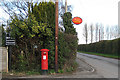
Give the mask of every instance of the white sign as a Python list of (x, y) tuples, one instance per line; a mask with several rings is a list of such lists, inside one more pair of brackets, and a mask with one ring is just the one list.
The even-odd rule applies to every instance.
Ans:
[(43, 60), (46, 60), (46, 56), (43, 56)]
[(15, 39), (11, 39), (11, 37), (6, 37), (6, 45), (15, 45)]

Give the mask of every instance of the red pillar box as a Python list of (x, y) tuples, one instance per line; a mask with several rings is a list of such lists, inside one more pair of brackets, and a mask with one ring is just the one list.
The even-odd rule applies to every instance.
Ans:
[(42, 49), (40, 50), (41, 52), (41, 68), (44, 72), (48, 70), (48, 51), (50, 50), (46, 49)]

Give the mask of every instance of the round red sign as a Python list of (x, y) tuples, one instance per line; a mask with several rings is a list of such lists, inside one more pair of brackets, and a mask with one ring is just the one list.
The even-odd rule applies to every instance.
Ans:
[(76, 24), (81, 24), (82, 23), (82, 19), (79, 17), (74, 17), (72, 20), (73, 23)]

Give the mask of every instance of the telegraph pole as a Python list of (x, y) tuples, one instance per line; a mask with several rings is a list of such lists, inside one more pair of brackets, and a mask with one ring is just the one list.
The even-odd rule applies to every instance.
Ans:
[(67, 11), (67, 0), (65, 0), (65, 14)]
[(58, 0), (56, 0), (55, 5), (55, 72), (58, 72)]

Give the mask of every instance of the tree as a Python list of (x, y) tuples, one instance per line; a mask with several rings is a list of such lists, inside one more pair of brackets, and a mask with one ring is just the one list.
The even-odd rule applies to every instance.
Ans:
[(64, 14), (63, 19), (63, 24), (65, 29), (65, 33), (76, 35), (77, 35), (77, 33), (72, 23), (72, 14), (69, 12), (68, 12)]
[[(65, 59), (64, 69), (67, 69), (67, 66), (72, 67), (74, 69), (75, 66), (74, 65), (76, 57), (77, 50), (78, 44), (77, 40), (78, 42), (77, 33), (72, 23), (72, 14), (69, 12), (66, 13), (64, 13), (63, 18), (63, 25), (65, 29), (65, 32), (61, 32), (62, 35), (61, 36), (59, 40), (60, 41), (61, 41), (61, 43), (59, 42), (60, 43), (58, 44), (63, 46), (59, 46), (60, 52), (61, 50), (63, 55), (64, 54), (63, 56), (65, 57), (61, 60), (64, 60)], [(64, 39), (64, 42), (63, 40), (60, 40), (62, 39)]]
[(119, 38), (119, 29), (117, 25), (116, 25), (112, 27), (112, 31), (113, 37), (114, 39)]
[(101, 23), (100, 25), (99, 30), (99, 41), (104, 40), (104, 27)]
[(120, 39), (120, 26), (118, 24), (118, 36)]
[(100, 32), (101, 30), (101, 40), (104, 40), (104, 27), (101, 23)]
[(95, 35), (95, 39), (97, 43), (98, 40), (98, 24), (96, 24)]
[(66, 11), (71, 12), (72, 10), (72, 6), (71, 5), (67, 5), (66, 1), (65, 0), (65, 5), (63, 4), (63, 0), (59, 2), (59, 25), (63, 26), (63, 19), (64, 13), (68, 12)]
[(85, 37), (86, 45), (88, 41), (88, 31), (87, 24), (85, 24), (83, 30), (84, 31), (83, 36)]
[[(9, 14), (10, 18), (12, 18), (13, 20), (14, 16), (15, 15), (19, 17), (19, 19), (24, 19), (28, 17), (28, 4), (29, 2), (23, 0), (21, 1), (9, 1), (3, 0), (1, 5), (3, 10), (8, 14)], [(31, 1), (32, 1), (33, 0), (31, 0)]]
[(106, 36), (107, 40), (109, 40), (110, 32), (109, 34), (110, 29), (108, 25), (106, 28)]
[(112, 28), (110, 26), (110, 34), (109, 32), (110, 36), (110, 40), (111, 40), (113, 35), (112, 34)]
[(0, 27), (0, 46), (5, 46), (5, 31), (3, 26), (5, 25), (3, 23)]
[[(30, 70), (32, 66), (34, 70), (36, 64), (37, 65), (40, 66), (40, 53), (39, 55), (40, 49), (45, 48), (50, 49), (50, 53), (53, 53), (53, 54), (50, 54), (51, 57), (49, 57), (50, 61), (49, 62), (49, 67), (52, 68), (54, 67), (54, 46), (54, 38), (55, 28), (54, 30), (55, 15), (53, 15), (55, 10), (55, 4), (51, 2), (49, 3), (41, 2), (43, 3), (38, 3), (41, 5), (30, 6), (29, 4), (28, 9), (28, 17), (24, 19), (20, 19), (19, 16), (15, 15), (12, 20), (10, 24), (10, 32), (11, 36), (15, 38), (16, 39), (16, 43), (15, 47), (11, 48), (15, 51), (12, 54), (17, 58), (19, 58), (18, 60), (13, 60), (13, 65), (21, 63), (19, 60), (20, 60), (25, 59), (23, 60), (27, 62), (23, 66), (28, 65), (28, 67), (25, 67), (25, 70)], [(21, 50), (23, 52), (23, 56), (22, 59), (20, 58), (19, 57), (18, 53), (21, 53)], [(18, 70), (23, 70), (21, 66), (21, 68), (16, 66), (14, 66), (18, 68)], [(38, 14), (40, 13), (43, 16), (44, 13), (44, 17), (42, 17)], [(33, 47), (37, 46), (38, 48), (36, 49)], [(49, 7), (49, 12), (47, 12), (47, 10)], [(39, 10), (39, 8), (40, 7), (43, 9)], [(51, 12), (51, 15), (48, 13)], [(40, 17), (42, 18), (37, 18)], [(37, 67), (36, 69), (38, 69)], [(36, 12), (38, 13), (35, 13)]]
[[(49, 53), (49, 60), (48, 65), (49, 63), (49, 69), (54, 69), (54, 61), (55, 51), (54, 53), (55, 47), (55, 26), (55, 4), (52, 2), (42, 2), (34, 4), (28, 2), (27, 4), (27, 8), (25, 9), (27, 13), (26, 17), (25, 17), (21, 15), (23, 18), (20, 17), (19, 13), (14, 15), (11, 14), (12, 18), (10, 24), (9, 23), (10, 28), (9, 29), (11, 36), (15, 38), (16, 42), (16, 45), (12, 47), (12, 68), (15, 70), (21, 71), (30, 70), (39, 71), (41, 63), (40, 60), (41, 60), (40, 51), (41, 49), (45, 48), (50, 50)], [(72, 17), (72, 14), (70, 13), (66, 13), (64, 17), (64, 22), (66, 31), (64, 32), (66, 33), (60, 32), (62, 33), (58, 36), (61, 36), (59, 44), (61, 45), (62, 50), (58, 47), (59, 48), (59, 52), (58, 56), (60, 61), (59, 60), (59, 65), (62, 65), (62, 68), (64, 68), (64, 64), (68, 61), (74, 57), (76, 56), (77, 48), (77, 34), (73, 25), (71, 21)], [(71, 57), (68, 55), (69, 54), (71, 55)], [(63, 42), (65, 43), (60, 43)], [(72, 62), (71, 65), (73, 64)], [(37, 49), (36, 47), (37, 45)], [(68, 53), (66, 53), (67, 51)], [(62, 45), (63, 44), (65, 45)]]
[(93, 41), (93, 25), (91, 25), (90, 28), (91, 40), (91, 44)]

